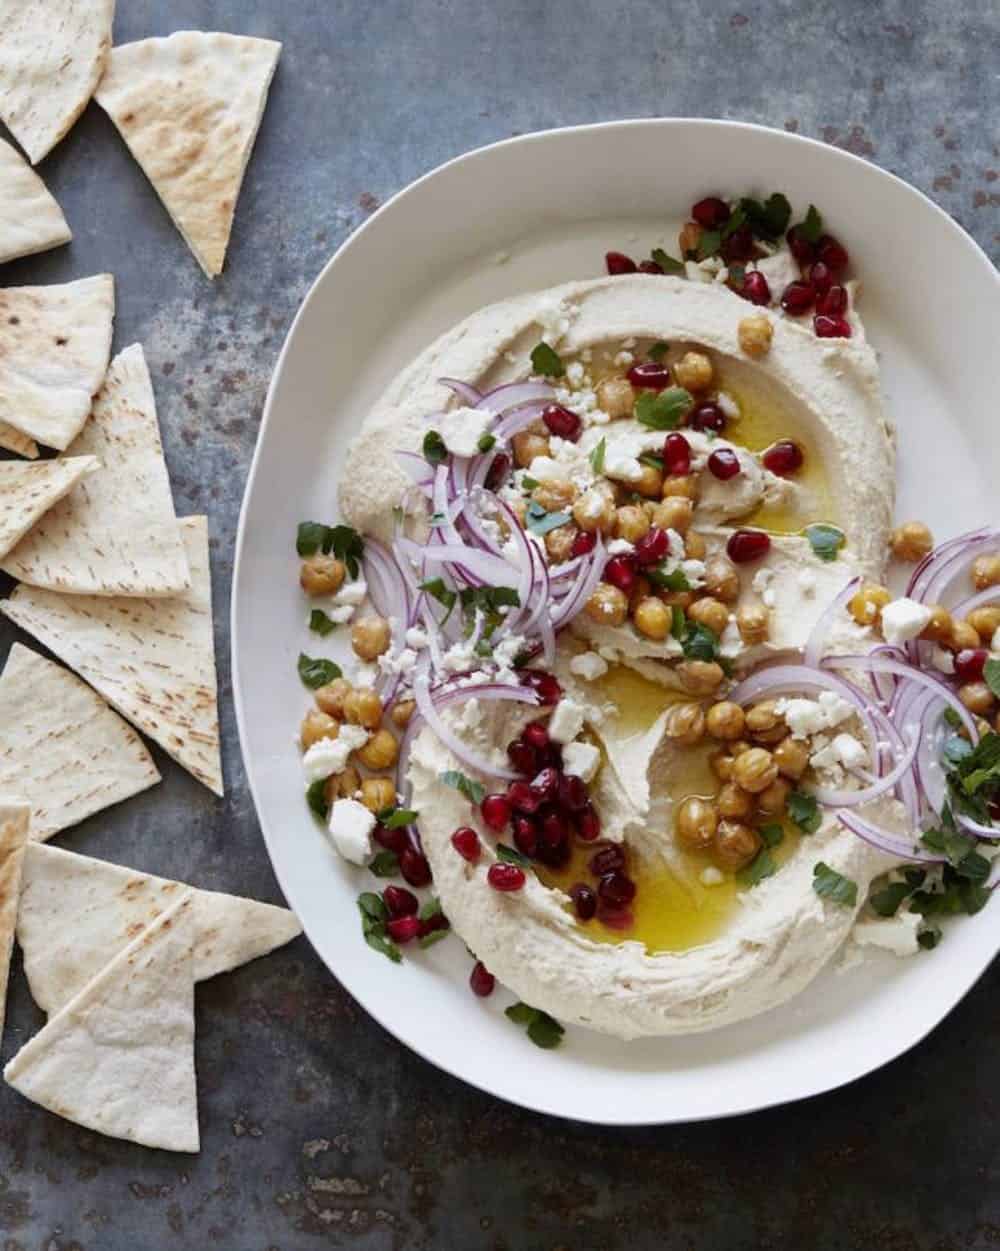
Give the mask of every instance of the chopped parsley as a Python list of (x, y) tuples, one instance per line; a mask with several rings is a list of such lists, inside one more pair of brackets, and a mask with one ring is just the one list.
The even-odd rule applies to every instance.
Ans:
[(521, 484), (521, 488), (524, 493), (529, 493), (539, 486), (539, 481), (527, 475), (522, 477)]
[(513, 864), (525, 868), (530, 868), (532, 863), (529, 857), (525, 856), (519, 851), (505, 844), (497, 842), (496, 851), (497, 859), (504, 863)]
[(662, 471), (664, 467), (664, 460), (662, 456), (649, 452), (645, 452), (639, 455), (638, 459), (641, 464)]
[(837, 555), (846, 542), (846, 537), (841, 529), (828, 523), (816, 523), (806, 527), (805, 534), (815, 555), (820, 559), (826, 562), (831, 562), (837, 559)]
[(329, 526), (322, 523), (308, 521), (298, 524), (296, 547), (299, 555), (303, 557), (314, 555), (318, 552), (328, 555), (332, 552), (336, 557), (344, 562), (352, 579), (358, 578), (359, 564), (363, 556), (363, 540), (356, 530), (346, 525)]
[(857, 901), (857, 883), (836, 871), (820, 860), (814, 865), (812, 886), (817, 895), (845, 907), (854, 907)]
[(538, 375), (549, 377), (562, 377), (566, 371), (561, 359), (551, 346), (544, 342), (540, 342), (531, 352), (531, 363), (533, 372)]
[(447, 447), (440, 433), (430, 429), (424, 437), (422, 445), (422, 452), (425, 459), (429, 464), (436, 466), (444, 462), (449, 454)]
[(752, 888), (776, 872), (778, 865), (765, 846), (760, 850), (752, 861), (737, 872), (736, 876), (739, 883)]
[[(516, 589), (504, 586), (491, 587), (463, 588), (459, 597), (468, 625), (470, 633), (478, 610), (484, 617), (483, 636), (479, 643), (485, 644), (504, 620), (502, 609), (520, 606), (520, 599)], [(489, 649), (479, 654), (489, 655)]]
[(799, 791), (794, 791), (788, 795), (787, 806), (788, 814), (795, 825), (805, 834), (814, 834), (821, 824), (822, 818), (816, 798), (809, 794)]
[(690, 591), (691, 587), (687, 576), (680, 567), (669, 571), (662, 564), (654, 568), (649, 568), (644, 571), (645, 576), (656, 586), (671, 591)]
[(486, 792), (485, 786), (481, 783), (468, 777), (462, 772), (455, 770), (448, 770), (439, 774), (439, 780), (443, 783), (456, 789), (474, 805), (480, 804), (485, 796)]
[(597, 475), (603, 474), (605, 462), (606, 450), (606, 437), (602, 437), (598, 443), (592, 450), (589, 455), (589, 461), (593, 472)]
[(766, 848), (771, 848), (781, 844), (784, 837), (784, 830), (780, 823), (776, 822), (759, 827), (758, 832)]
[(657, 430), (673, 430), (693, 405), (693, 397), (686, 389), (678, 387), (670, 387), (658, 393), (650, 390), (643, 390), (636, 401), (634, 411), (635, 418), (642, 424)]
[(671, 605), (672, 621), (670, 633), (675, 639), (682, 640), (687, 622), (687, 619), (683, 609), (678, 605)]
[(398, 875), (400, 871), (398, 856), (396, 852), (386, 849), (377, 853), (368, 866), (371, 872), (377, 877), (393, 877)]
[(458, 599), (458, 594), (455, 590), (449, 589), (440, 576), (418, 584), (421, 590), (430, 595), (447, 609), (446, 615), (439, 624), (443, 626), (447, 621)]
[(695, 257), (699, 262), (716, 254), (720, 249), (722, 241), (722, 231), (703, 229), (699, 238)]
[(570, 513), (564, 512), (548, 512), (536, 501), (532, 501), (527, 508), (525, 523), (528, 530), (538, 536), (542, 536), (559, 527), (568, 523), (572, 518)]
[(791, 206), (786, 196), (779, 192), (771, 194), (763, 203), (752, 198), (744, 198), (740, 200), (738, 206), (730, 220), (738, 214), (742, 215), (742, 221), (749, 222), (754, 235), (771, 240), (775, 240), (784, 234), (788, 227), (791, 217)]
[(329, 812), (329, 805), (326, 795), (326, 779), (317, 779), (308, 786), (306, 793), (306, 798), (308, 806), (313, 813), (322, 820), (325, 820)]
[(719, 651), (719, 637), (708, 627), (700, 623), (688, 620), (685, 629), (680, 641), (685, 658), (690, 660), (713, 661), (718, 659)]
[[(647, 355), (649, 359), (660, 362), (669, 350), (669, 344), (661, 340), (652, 344), (648, 350)], [(681, 262), (674, 262), (681, 266), (681, 271), (683, 271), (683, 266)]]
[(402, 956), (398, 948), (388, 937), (386, 926), (389, 919), (389, 911), (381, 896), (373, 892), (363, 892), (358, 898), (357, 902), (362, 921), (362, 929), (365, 940), (369, 946), (395, 963), (401, 962)]
[(492, 450), (495, 446), (497, 441), (496, 436), (488, 432), (484, 432), (477, 441), (477, 447), (479, 452), (484, 454)]
[(300, 653), (297, 666), (299, 675), (303, 683), (311, 689), (317, 689), (340, 677), (342, 672), (339, 666), (330, 660), (318, 658), (311, 658), (304, 653)]
[(376, 815), (378, 822), (387, 829), (397, 829), (413, 823), (417, 820), (419, 813), (415, 810), (403, 809), (395, 807), (390, 807), (380, 811)]
[(310, 614), (309, 623), (309, 629), (322, 637), (326, 636), (336, 628), (336, 623), (323, 610), (317, 609), (313, 609)]
[(527, 1026), (527, 1036), (537, 1046), (544, 1049), (553, 1049), (559, 1045), (565, 1032), (563, 1026), (545, 1012), (531, 1007), (523, 1002), (518, 1002), (505, 1009), (505, 1016), (518, 1026)]
[(895, 915), (904, 899), (911, 894), (913, 888), (905, 881), (889, 882), (885, 887), (873, 893), (870, 897), (869, 902), (873, 910), (880, 916), (888, 918)]
[[(652, 248), (651, 259), (659, 265), (664, 274), (684, 276), (685, 268), (684, 262), (671, 256), (662, 248)], [(653, 360), (661, 358), (653, 355), (652, 348), (648, 354)], [(663, 345), (663, 352), (666, 352), (666, 345)]]
[(991, 822), (990, 804), (1000, 799), (1000, 734), (990, 731), (982, 736), (978, 744), (957, 760), (953, 751), (948, 762), (951, 766), (947, 774), (948, 785), (953, 802), (959, 810), (984, 824)]
[(805, 219), (795, 227), (797, 234), (805, 241), (811, 243), (817, 243), (822, 233), (823, 227), (822, 217), (814, 205), (810, 204)]

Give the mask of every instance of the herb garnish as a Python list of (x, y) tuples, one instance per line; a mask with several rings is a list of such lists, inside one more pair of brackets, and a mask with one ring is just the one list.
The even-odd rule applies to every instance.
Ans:
[(436, 466), (444, 462), (449, 454), (447, 447), (440, 433), (430, 429), (424, 437), (422, 445), (422, 454), (429, 464)]
[(760, 850), (752, 861), (737, 872), (736, 877), (741, 884), (752, 888), (768, 877), (772, 876), (777, 870), (777, 864), (765, 846)]
[(548, 512), (536, 501), (532, 501), (528, 506), (525, 520), (526, 528), (531, 532), (539, 536), (543, 536), (552, 530), (568, 523), (572, 518), (570, 513), (564, 512)]
[(532, 863), (529, 857), (525, 856), (519, 851), (505, 844), (497, 842), (496, 851), (497, 859), (504, 863), (513, 864), (525, 868), (530, 868)]
[(662, 471), (664, 467), (664, 460), (662, 456), (649, 452), (644, 452), (639, 455), (638, 459), (641, 464)]
[(810, 204), (805, 219), (794, 228), (799, 236), (808, 243), (817, 243), (823, 230), (822, 217), (814, 205)]
[[(674, 275), (685, 275), (685, 267), (683, 262), (669, 255), (663, 248), (658, 247), (651, 250), (651, 259), (662, 268), (663, 274)], [(652, 349), (648, 355), (653, 359), (660, 359), (652, 355)], [(664, 345), (664, 352), (667, 346)]]
[(363, 556), (363, 540), (356, 530), (346, 525), (328, 526), (322, 523), (306, 521), (298, 525), (296, 546), (298, 554), (303, 557), (314, 555), (319, 551), (327, 555), (333, 552), (336, 557), (344, 562), (352, 579), (357, 579), (359, 571), (359, 563)]
[(672, 636), (680, 641), (683, 637), (687, 621), (683, 608), (678, 605), (671, 605), (672, 621), (670, 632)]
[(870, 905), (879, 916), (886, 917), (894, 916), (903, 900), (911, 893), (912, 889), (905, 881), (889, 882), (884, 888), (872, 894), (869, 900)]
[(722, 242), (722, 231), (703, 229), (700, 235), (696, 251), (696, 259), (700, 261), (704, 260), (718, 252)]
[(416, 810), (412, 810), (395, 807), (389, 807), (377, 812), (376, 817), (377, 821), (386, 829), (397, 829), (413, 823), (417, 820), (419, 814)]
[(368, 866), (371, 872), (377, 877), (393, 877), (398, 875), (400, 871), (398, 856), (396, 852), (386, 849), (377, 853)]
[(649, 359), (660, 362), (669, 350), (669, 344), (661, 340), (652, 344), (648, 350), (647, 355)]
[(339, 666), (330, 660), (318, 658), (311, 658), (304, 653), (300, 653), (297, 666), (299, 675), (303, 683), (311, 689), (317, 689), (340, 677), (342, 672)]
[(544, 1049), (552, 1049), (559, 1045), (565, 1032), (563, 1026), (545, 1012), (531, 1007), (519, 1001), (506, 1009), (505, 1014), (513, 1023), (527, 1027), (527, 1036), (537, 1046)]
[(646, 577), (655, 585), (663, 589), (680, 592), (691, 590), (690, 583), (682, 567), (671, 570), (666, 570), (665, 563), (653, 568), (649, 568), (644, 571)]
[(447, 622), (458, 599), (458, 593), (454, 590), (448, 588), (441, 577), (437, 577), (425, 581), (419, 584), (419, 588), (429, 594), (447, 609), (446, 615), (439, 624), (443, 626)]
[(605, 462), (606, 450), (606, 437), (602, 437), (598, 443), (592, 450), (589, 455), (589, 459), (592, 470), (597, 475), (603, 474)]
[(820, 860), (814, 865), (812, 886), (817, 895), (843, 906), (854, 907), (857, 901), (857, 883), (841, 874)]
[(770, 195), (764, 203), (748, 197), (740, 199), (736, 213), (742, 213), (744, 220), (748, 221), (755, 236), (775, 240), (785, 233), (791, 217), (791, 206), (787, 198), (781, 193), (776, 193)]
[(323, 610), (317, 609), (313, 609), (310, 614), (309, 623), (309, 629), (322, 637), (326, 636), (336, 628), (336, 623)]
[(550, 377), (562, 377), (566, 371), (561, 359), (551, 346), (544, 342), (540, 342), (531, 352), (531, 361), (532, 369), (535, 374)]
[(794, 791), (788, 796), (787, 805), (788, 813), (792, 821), (803, 833), (810, 834), (815, 833), (821, 824), (822, 818), (817, 801), (814, 796), (800, 791)]
[(488, 432), (484, 432), (479, 438), (477, 442), (477, 448), (480, 453), (487, 453), (493, 449), (497, 441), (496, 436)]
[(308, 787), (306, 793), (307, 804), (312, 812), (323, 821), (329, 814), (329, 805), (326, 795), (326, 778), (321, 778), (311, 783)]
[(521, 480), (521, 488), (523, 492), (528, 493), (532, 491), (539, 486), (539, 481), (527, 475), (524, 475)]
[(688, 621), (681, 639), (681, 643), (684, 655), (688, 660), (713, 661), (718, 658), (719, 650), (719, 637), (709, 627), (697, 622)]
[(780, 823), (774, 822), (762, 826), (758, 828), (758, 832), (766, 848), (771, 848), (780, 845), (784, 837), (784, 830)]
[(845, 545), (846, 537), (838, 527), (825, 523), (816, 523), (806, 527), (805, 534), (815, 555), (820, 559), (827, 562), (831, 562), (837, 559), (838, 552)]
[(485, 796), (486, 788), (482, 783), (468, 777), (462, 772), (455, 770), (448, 770), (439, 774), (439, 780), (443, 783), (456, 789), (474, 805), (480, 804)]
[(686, 389), (678, 387), (670, 387), (658, 393), (648, 390), (643, 390), (636, 401), (634, 409), (635, 418), (642, 424), (657, 430), (673, 430), (693, 405), (693, 397)]
[(381, 896), (373, 892), (362, 892), (357, 901), (362, 920), (363, 935), (369, 946), (395, 963), (401, 962), (402, 956), (397, 946), (388, 938), (386, 926), (389, 919), (389, 911)]

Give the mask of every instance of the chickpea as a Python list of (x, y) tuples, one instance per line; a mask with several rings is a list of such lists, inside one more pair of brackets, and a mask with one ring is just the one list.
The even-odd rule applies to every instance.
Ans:
[(710, 596), (703, 596), (692, 603), (688, 611), (688, 616), (697, 623), (705, 626), (713, 631), (717, 635), (721, 635), (728, 624), (730, 613), (728, 608), (718, 600)]
[(727, 751), (719, 751), (712, 754), (709, 759), (710, 766), (717, 777), (724, 782), (730, 781), (732, 774), (732, 769), (735, 758)]
[(810, 755), (809, 748), (805, 741), (788, 736), (776, 745), (773, 749), (773, 757), (781, 775), (796, 780), (800, 778), (808, 766)]
[(302, 561), (300, 568), (300, 587), (309, 595), (313, 596), (333, 594), (341, 588), (346, 576), (346, 567), (340, 560), (328, 555), (316, 554)]
[(743, 733), (745, 721), (744, 711), (739, 705), (730, 701), (720, 701), (710, 707), (706, 715), (706, 727), (709, 734), (714, 738), (729, 741), (739, 739)]
[(994, 706), (995, 699), (988, 685), (983, 680), (964, 684), (958, 688), (957, 696), (969, 711), (977, 715), (985, 715), (991, 712)]
[(596, 387), (596, 398), (598, 406), (613, 420), (628, 418), (632, 417), (635, 401), (635, 393), (628, 379), (621, 377), (603, 379)]
[(686, 848), (692, 850), (705, 850), (711, 846), (719, 825), (719, 814), (712, 803), (696, 796), (691, 796), (682, 801), (678, 808), (675, 824), (677, 840)]
[(704, 579), (706, 593), (724, 603), (734, 603), (740, 594), (740, 578), (735, 566), (727, 557), (719, 555), (706, 562)]
[(582, 531), (608, 534), (612, 532), (616, 518), (616, 509), (613, 494), (592, 486), (574, 502), (572, 509), (573, 520)]
[(978, 648), (980, 644), (979, 633), (966, 621), (957, 621), (953, 620), (950, 635), (945, 644), (948, 648), (956, 652), (961, 650)]
[(570, 522), (546, 532), (544, 539), (546, 551), (551, 563), (557, 564), (565, 562), (571, 558), (573, 545), (579, 532), (578, 528)]
[(394, 703), (391, 712), (391, 717), (393, 724), (402, 729), (408, 725), (415, 709), (415, 700), (401, 700)]
[(372, 661), (388, 650), (391, 644), (391, 630), (388, 622), (380, 616), (369, 616), (359, 620), (352, 626), (351, 637), (353, 650), (363, 661)]
[(653, 524), (662, 529), (672, 529), (683, 537), (689, 530), (693, 519), (694, 505), (692, 500), (682, 496), (668, 496), (655, 508), (652, 519)]
[(361, 784), (361, 803), (372, 812), (377, 814), (387, 808), (394, 807), (396, 803), (396, 792), (392, 780), (388, 778), (365, 778)]
[(685, 475), (669, 475), (663, 479), (662, 488), (662, 495), (663, 499), (679, 497), (695, 501), (700, 497), (700, 486), (699, 479), (693, 474)]
[(682, 687), (690, 694), (701, 695), (709, 695), (715, 692), (721, 684), (725, 675), (720, 665), (713, 661), (687, 660), (677, 665), (676, 671)]
[(650, 520), (646, 512), (640, 505), (626, 505), (617, 510), (615, 522), (615, 536), (632, 543), (638, 542), (650, 530)]
[(321, 711), (339, 720), (345, 720), (344, 701), (353, 688), (350, 683), (344, 677), (339, 677), (319, 688), (315, 691), (315, 701)]
[(867, 583), (862, 585), (849, 602), (848, 608), (854, 621), (860, 626), (871, 626), (879, 621), (882, 608), (889, 603), (892, 597), (887, 588), (879, 584)]
[(765, 642), (769, 636), (769, 616), (767, 608), (762, 604), (755, 603), (741, 606), (737, 613), (737, 624), (741, 639), (746, 645), (753, 645)]
[(979, 556), (973, 563), (971, 571), (973, 583), (976, 590), (982, 590), (1000, 584), (1000, 554)]
[(328, 804), (332, 804), (337, 798), (353, 798), (361, 788), (361, 779), (357, 769), (353, 765), (348, 765), (339, 773), (334, 774), (327, 778), (324, 787), (324, 794)]
[(653, 597), (646, 597), (638, 602), (633, 613), (633, 623), (638, 632), (647, 638), (657, 641), (665, 640), (670, 633), (672, 622), (672, 612), (660, 599)]
[(337, 739), (339, 732), (339, 724), (331, 716), (314, 709), (306, 714), (301, 724), (300, 731), (300, 742), (302, 747), (307, 750), (315, 743), (323, 739)]
[(673, 371), (677, 385), (693, 392), (705, 390), (712, 384), (714, 375), (712, 361), (704, 352), (688, 351), (674, 364)]
[(578, 493), (576, 486), (570, 480), (556, 479), (548, 479), (539, 483), (532, 493), (532, 499), (548, 512), (558, 512), (564, 510), (570, 506), (576, 498)]
[(725, 783), (720, 790), (716, 798), (716, 802), (720, 815), (727, 819), (742, 819), (750, 816), (754, 808), (754, 798), (731, 781)]
[(943, 605), (936, 604), (930, 606), (931, 616), (927, 624), (919, 636), (920, 640), (931, 641), (946, 644), (951, 638), (953, 626), (951, 615)]
[(609, 583), (600, 582), (585, 605), (584, 610), (589, 618), (597, 624), (608, 626), (620, 626), (626, 621), (628, 614), (628, 599), (623, 592)]
[(915, 563), (921, 560), (932, 550), (934, 544), (931, 530), (923, 523), (916, 520), (902, 524), (893, 531), (890, 538), (890, 547), (893, 557), (900, 561)]
[(776, 701), (768, 700), (757, 704), (750, 708), (746, 716), (746, 728), (752, 738), (765, 743), (778, 743), (788, 734), (783, 715), (778, 712)]
[(694, 746), (703, 739), (706, 725), (705, 715), (700, 705), (696, 703), (680, 703), (672, 706), (667, 714), (664, 733), (666, 737), (684, 746)]
[(730, 753), (734, 758), (748, 751), (752, 748), (753, 744), (745, 739), (739, 739), (730, 743), (728, 749)]
[(659, 588), (656, 592), (659, 599), (666, 605), (672, 607), (681, 607), (686, 613), (695, 600), (695, 593), (690, 591), (671, 591)]
[(707, 553), (707, 544), (705, 538), (699, 533), (690, 530), (685, 537), (685, 553), (688, 558), (695, 559), (704, 560)]
[(679, 233), (678, 244), (681, 257), (685, 259), (696, 254), (700, 243), (702, 232), (701, 225), (693, 221), (688, 221), (682, 227)]
[(753, 747), (736, 757), (733, 769), (733, 781), (743, 789), (754, 794), (759, 794), (772, 784), (778, 778), (778, 768), (770, 751), (760, 747)]
[(350, 691), (344, 701), (344, 714), (348, 723), (361, 726), (372, 730), (377, 729), (380, 724), (383, 710), (381, 700), (374, 690), (363, 688)]
[(784, 812), (789, 794), (792, 788), (790, 782), (780, 776), (757, 795), (758, 807), (763, 814), (770, 816), (779, 816)]
[(749, 826), (741, 822), (724, 820), (718, 824), (713, 846), (713, 857), (720, 866), (732, 870), (738, 870), (751, 862), (760, 850), (763, 844), (759, 834)]
[(630, 614), (634, 614), (636, 606), (644, 599), (648, 597), (653, 593), (651, 584), (648, 578), (643, 575), (639, 575), (636, 580), (630, 592), (628, 592), (629, 608)]
[(1000, 627), (1000, 606), (992, 606), (988, 605), (976, 609), (968, 615), (967, 621), (977, 632), (982, 642), (989, 645), (995, 633)]
[(763, 357), (770, 351), (773, 335), (773, 326), (770, 319), (765, 314), (754, 314), (741, 319), (737, 328), (739, 346), (746, 355), (756, 359)]
[(663, 472), (653, 465), (641, 464), (641, 476), (629, 484), (635, 492), (644, 497), (654, 499), (660, 498), (664, 482)]
[(394, 765), (398, 757), (398, 742), (392, 733), (386, 729), (378, 729), (369, 739), (366, 744), (356, 752), (357, 758), (366, 768), (377, 770), (390, 768)]
[(548, 437), (528, 431), (520, 431), (512, 437), (511, 443), (516, 465), (520, 468), (528, 468), (536, 457), (548, 456), (550, 452), (550, 446)]

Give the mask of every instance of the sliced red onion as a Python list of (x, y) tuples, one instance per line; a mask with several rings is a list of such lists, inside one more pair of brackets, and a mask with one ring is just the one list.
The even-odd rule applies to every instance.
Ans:
[[(480, 698), (480, 687), (464, 687), (447, 693), (437, 700), (431, 696), (426, 671), (416, 677), (413, 684), (414, 697), (422, 718), (446, 748), (452, 752), (464, 765), (487, 776), (515, 781), (520, 775), (511, 769), (497, 765), (470, 747), (445, 721), (440, 711), (453, 702), (448, 696), (460, 699)], [(532, 704), (537, 703), (537, 695), (526, 688), (509, 687), (503, 696), (493, 696), (517, 702)], [(483, 697), (487, 688), (484, 684)]]
[(958, 825), (968, 832), (980, 838), (994, 841), (1000, 839), (1000, 828), (992, 825), (987, 826), (960, 812), (955, 811), (954, 817)]
[(542, 412), (552, 401), (552, 396), (519, 405), (497, 421), (493, 432), (498, 439), (508, 440), (513, 436), (539, 420)]
[(824, 646), (832, 624), (837, 615), (843, 610), (860, 586), (862, 579), (859, 576), (852, 578), (818, 618), (807, 640), (803, 653), (803, 663), (810, 668), (816, 668), (822, 656)]
[(432, 468), (422, 455), (413, 452), (403, 451), (396, 451), (395, 456), (401, 467), (414, 484), (419, 487), (424, 494), (429, 494), (433, 481)]
[(956, 604), (951, 611), (953, 617), (967, 617), (970, 613), (983, 606), (995, 604), (1000, 598), (1000, 586), (994, 585)]
[(931, 588), (942, 583), (941, 575), (948, 569), (953, 569), (956, 557), (960, 560), (976, 545), (989, 541), (994, 542), (1000, 539), (1000, 531), (991, 527), (982, 527), (956, 537), (937, 546), (917, 565), (907, 585), (906, 596), (924, 603), (929, 601)]
[(555, 397), (554, 389), (547, 384), (534, 381), (509, 383), (497, 387), (484, 394), (475, 407), (481, 411), (487, 411), (495, 415), (506, 413), (515, 406), (534, 401), (544, 401), (551, 404)]
[(900, 780), (912, 768), (919, 745), (919, 736), (913, 733), (911, 740), (902, 757), (891, 771), (867, 787), (855, 789), (814, 786), (810, 788), (811, 792), (819, 802), (826, 806), (839, 808), (854, 807), (883, 796), (892, 791)]
[(979, 736), (974, 720), (969, 712), (952, 691), (943, 681), (909, 665), (888, 659), (859, 655), (847, 656), (828, 656), (822, 662), (824, 668), (840, 670), (856, 670), (870, 674), (874, 672), (891, 673), (932, 690), (957, 713), (974, 743), (978, 742)]
[(439, 383), (451, 389), (466, 406), (475, 407), (481, 402), (483, 395), (476, 387), (457, 379), (443, 377), (438, 379)]
[(848, 807), (835, 810), (835, 816), (850, 831), (878, 850), (903, 860), (925, 863), (943, 863), (945, 858), (907, 843), (896, 833), (885, 829), (863, 817)]
[(577, 614), (581, 612), (601, 581), (606, 560), (606, 550), (603, 539), (599, 536), (595, 547), (589, 557), (589, 567), (578, 576), (575, 586), (561, 601), (552, 617), (552, 625), (557, 630), (570, 623)]

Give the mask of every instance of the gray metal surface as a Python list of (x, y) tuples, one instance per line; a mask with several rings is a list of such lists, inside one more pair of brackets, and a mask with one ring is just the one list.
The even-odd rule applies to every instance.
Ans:
[[(61, 836), (58, 844), (212, 887), (278, 899), (240, 764), (228, 684), (228, 592), (238, 509), (270, 372), (295, 309), (330, 252), (382, 201), (423, 171), (468, 148), (529, 130), (626, 116), (703, 115), (758, 121), (824, 139), (874, 160), (930, 193), (995, 257), (1000, 251), (996, 68), (1000, 11), (987, 0), (842, 0), (838, 5), (732, 0), (732, 7), (650, 0), (607, 5), (590, 0), (216, 0), (121, 0), (116, 42), (192, 27), (273, 36), (286, 44), (242, 196), (225, 274), (213, 286), (203, 276), (108, 120), (95, 105), (41, 168), (76, 233), (71, 248), (4, 268), (3, 284), (62, 281), (107, 269), (118, 279), (117, 347), (141, 340), (152, 370), (178, 512), (210, 515), (228, 799), (219, 802), (157, 752), (162, 786)], [(501, 1251), (671, 1251), (682, 1248), (883, 1248), (887, 1251), (946, 1251), (1000, 1244), (1000, 1099), (996, 1087), (1000, 976), (992, 972), (930, 1038), (882, 1072), (829, 1097), (735, 1121), (660, 1130), (612, 1131), (560, 1123), (506, 1107), (433, 1070), (366, 1018), (302, 941), (197, 990), (197, 1054), (203, 1151), (191, 1159), (142, 1149), (84, 1132), (0, 1087), (0, 1247), (2, 1251), (291, 1250), (324, 1246)], [(42, 1023), (18, 971), (13, 985), (4, 1060)], [(0, 623), (0, 658), (16, 633)]]

